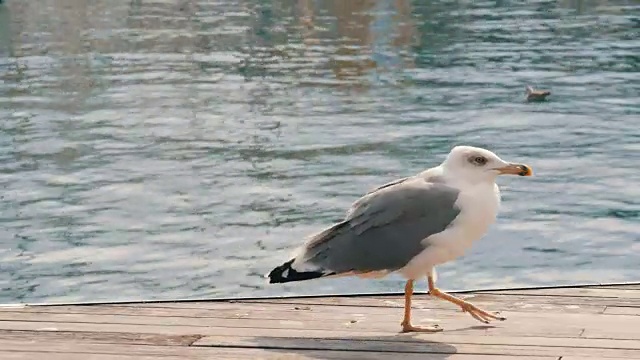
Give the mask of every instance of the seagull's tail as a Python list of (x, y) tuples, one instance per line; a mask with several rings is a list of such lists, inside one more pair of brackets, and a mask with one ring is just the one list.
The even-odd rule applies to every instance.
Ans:
[(292, 265), (296, 259), (292, 259), (275, 268), (266, 276), (269, 280), (269, 283), (282, 283), (307, 280), (328, 276), (334, 274), (319, 270), (317, 271), (298, 271), (292, 267)]

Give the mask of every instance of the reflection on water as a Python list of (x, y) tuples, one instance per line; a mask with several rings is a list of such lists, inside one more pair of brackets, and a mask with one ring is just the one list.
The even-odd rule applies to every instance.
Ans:
[[(403, 1), (279, 1), (137, 0), (9, 1), (0, 10), (0, 302), (193, 297), (399, 290), (400, 279), (392, 277), (382, 281), (326, 280), (283, 286), (267, 286), (260, 276), (282, 261), (305, 237), (340, 218), (352, 201), (372, 187), (436, 164), (453, 145), (463, 143), (489, 147), (506, 158), (532, 163), (538, 175), (526, 181), (503, 179), (503, 210), (498, 224), (467, 256), (439, 270), (442, 287), (455, 288), (637, 280), (640, 244), (639, 204), (638, 173), (640, 94), (640, 5), (632, 1), (487, 2)], [(523, 101), (525, 84), (552, 89), (551, 101), (532, 105)]]

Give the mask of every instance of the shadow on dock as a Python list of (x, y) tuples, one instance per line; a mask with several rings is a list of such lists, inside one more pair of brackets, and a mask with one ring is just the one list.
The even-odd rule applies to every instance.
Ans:
[(390, 355), (401, 353), (413, 353), (420, 354), (429, 353), (429, 359), (447, 359), (458, 352), (456, 347), (450, 344), (425, 339), (429, 334), (399, 334), (388, 336), (370, 336), (342, 338), (302, 338), (254, 337), (251, 341), (255, 342), (254, 346), (267, 351), (284, 355), (296, 354), (305, 358), (327, 359), (332, 351), (340, 353), (351, 351), (363, 355), (367, 353), (377, 354), (386, 353)]

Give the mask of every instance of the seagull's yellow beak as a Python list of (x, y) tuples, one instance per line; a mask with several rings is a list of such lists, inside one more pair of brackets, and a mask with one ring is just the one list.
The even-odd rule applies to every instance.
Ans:
[(531, 168), (525, 164), (521, 164), (509, 163), (508, 165), (501, 167), (495, 169), (501, 174), (506, 174), (524, 176), (532, 176), (533, 173)]

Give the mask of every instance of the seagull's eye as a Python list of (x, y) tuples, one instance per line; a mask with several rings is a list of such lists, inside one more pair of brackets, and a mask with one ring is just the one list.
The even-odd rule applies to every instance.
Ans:
[(481, 166), (486, 164), (488, 159), (482, 156), (477, 156), (473, 158), (472, 162), (476, 164)]

